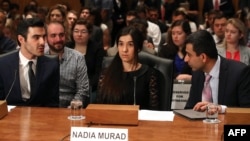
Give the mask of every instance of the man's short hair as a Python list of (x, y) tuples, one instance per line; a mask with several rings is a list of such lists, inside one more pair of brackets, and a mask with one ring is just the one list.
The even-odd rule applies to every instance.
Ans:
[[(41, 19), (37, 18), (27, 18), (29, 19), (24, 19), (18, 24), (16, 32), (17, 36), (20, 35), (24, 37), (26, 40), (27, 38), (28, 29), (31, 27), (45, 27), (45, 25), (43, 21)], [(20, 46), (19, 40), (18, 43)]]
[(215, 42), (212, 36), (208, 31), (204, 30), (200, 30), (193, 33), (187, 37), (186, 44), (190, 43), (191, 44), (193, 45), (193, 49), (197, 56), (203, 53), (207, 55), (208, 57), (213, 59), (217, 59), (218, 55), (218, 54)]

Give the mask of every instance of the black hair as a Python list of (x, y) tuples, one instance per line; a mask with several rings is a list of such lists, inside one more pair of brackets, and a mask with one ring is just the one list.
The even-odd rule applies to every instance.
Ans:
[[(45, 27), (45, 25), (43, 21), (41, 19), (37, 18), (27, 18), (29, 19), (25, 19), (21, 21), (20, 22), (17, 27), (16, 34), (17, 36), (20, 35), (24, 37), (26, 41), (27, 37), (28, 29), (31, 27)], [(18, 40), (18, 45), (20, 45), (20, 43)]]
[(207, 55), (209, 58), (213, 59), (217, 59), (218, 55), (218, 54), (215, 42), (212, 36), (208, 31), (204, 30), (201, 30), (197, 31), (188, 36), (188, 38), (186, 40), (186, 44), (190, 43), (191, 44), (193, 45), (193, 49), (197, 56), (203, 53)]

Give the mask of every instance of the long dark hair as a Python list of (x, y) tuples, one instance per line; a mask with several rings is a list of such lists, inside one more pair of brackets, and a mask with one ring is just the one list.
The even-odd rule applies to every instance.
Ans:
[[(162, 54), (169, 54), (167, 55), (169, 59), (173, 59), (178, 51), (178, 47), (174, 44), (172, 36), (172, 29), (177, 26), (180, 26), (185, 33), (186, 35), (187, 36), (191, 34), (191, 29), (188, 21), (186, 20), (178, 20), (174, 22), (173, 22), (170, 29), (169, 28), (167, 39), (167, 45), (163, 46), (163, 48), (167, 48), (167, 51), (169, 52), (165, 52)], [(182, 52), (185, 56), (185, 51), (183, 46), (183, 48)], [(161, 57), (161, 52), (159, 53), (160, 55)], [(165, 49), (164, 51), (166, 51)]]
[[(99, 100), (102, 101), (108, 101), (112, 103), (119, 103), (121, 99), (121, 98), (126, 90), (125, 87), (126, 87), (126, 83), (123, 78), (123, 64), (118, 52), (114, 58), (111, 64), (107, 69), (104, 74), (104, 76), (103, 80), (99, 85), (99, 93), (100, 95)], [(142, 33), (136, 28), (133, 26), (129, 26), (124, 28), (123, 28), (119, 33), (116, 39), (116, 43), (118, 43), (121, 36), (130, 35), (132, 38), (134, 45), (134, 55), (135, 59), (134, 64), (135, 66), (138, 62), (138, 55), (139, 51), (141, 51), (143, 45), (144, 37)]]

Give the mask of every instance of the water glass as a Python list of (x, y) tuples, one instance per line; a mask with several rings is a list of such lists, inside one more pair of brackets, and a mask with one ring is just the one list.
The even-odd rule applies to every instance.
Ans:
[(207, 105), (206, 112), (206, 119), (203, 120), (204, 123), (217, 123), (221, 122), (218, 118), (218, 116), (219, 108), (217, 104), (215, 104), (211, 103)]
[(84, 117), (82, 113), (83, 113), (82, 110), (83, 104), (81, 100), (75, 100), (75, 99), (71, 101), (70, 106), (70, 110), (71, 110), (70, 114), (71, 114), (68, 118), (68, 119), (73, 120), (80, 120), (84, 119)]

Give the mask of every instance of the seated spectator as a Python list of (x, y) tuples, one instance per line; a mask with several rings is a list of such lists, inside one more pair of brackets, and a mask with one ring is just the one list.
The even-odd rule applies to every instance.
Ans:
[(9, 38), (5, 36), (3, 31), (5, 27), (7, 17), (6, 16), (5, 11), (0, 10), (0, 54), (6, 53), (10, 51), (15, 50), (17, 46), (16, 42), (10, 38)]
[(50, 49), (46, 52), (47, 54), (58, 55), (60, 60), (60, 73), (59, 94), (59, 99), (60, 101), (59, 106), (62, 107), (66, 107), (70, 106), (70, 102), (74, 99), (80, 100), (83, 101), (84, 106), (87, 106), (88, 102), (89, 94), (89, 82), (87, 73), (87, 69), (84, 56), (79, 52), (75, 50), (69, 48), (65, 46), (66, 41), (65, 28), (61, 22), (56, 21), (52, 21), (46, 25), (46, 31), (47, 35), (46, 38), (49, 48)]
[(246, 65), (250, 65), (250, 48), (246, 47), (245, 36), (245, 30), (246, 32), (245, 25), (240, 20), (235, 18), (232, 18), (228, 20), (226, 26), (224, 42), (223, 47), (218, 48), (218, 53), (222, 56), (228, 59), (231, 59), (245, 63)]
[(91, 40), (90, 37), (92, 30), (92, 26), (88, 21), (81, 19), (80, 19), (76, 21), (72, 28), (72, 32), (73, 42), (68, 46), (80, 52), (85, 59), (87, 68), (87, 72), (92, 92), (96, 92), (97, 88), (98, 80), (101, 72), (102, 66), (103, 58), (105, 54), (103, 48), (99, 48), (94, 41)]
[(191, 30), (189, 24), (190, 23), (186, 20), (178, 20), (173, 22), (168, 32), (168, 34), (167, 43), (163, 45), (161, 49), (159, 52), (159, 56), (165, 58), (170, 59), (174, 61), (174, 77), (172, 78), (179, 80), (191, 80), (191, 69), (185, 61), (184, 63), (185, 49), (185, 41), (187, 37), (187, 36), (191, 34)]

